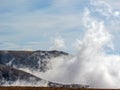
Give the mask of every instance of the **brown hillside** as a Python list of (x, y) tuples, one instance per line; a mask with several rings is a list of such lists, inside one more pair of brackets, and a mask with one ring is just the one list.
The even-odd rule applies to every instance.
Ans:
[(0, 87), (0, 90), (120, 90), (118, 89), (99, 89), (85, 88), (76, 89), (74, 88), (57, 88), (43, 87)]

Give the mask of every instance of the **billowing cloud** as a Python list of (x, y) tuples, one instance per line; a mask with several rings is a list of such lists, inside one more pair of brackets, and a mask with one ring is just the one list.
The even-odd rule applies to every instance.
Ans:
[(59, 50), (65, 48), (65, 43), (63, 39), (59, 37), (60, 38), (56, 37), (58, 38), (55, 38), (52, 40), (53, 42), (52, 48), (51, 46), (50, 49), (55, 50)]
[[(6, 0), (1, 0), (0, 7), (0, 35), (2, 31), (2, 33), (5, 33), (0, 36), (0, 42), (4, 42), (6, 41), (16, 43), (20, 43), (18, 44), (23, 45), (27, 42), (33, 42), (35, 41), (40, 42), (45, 44), (47, 43), (46, 47), (43, 47), (47, 49), (48, 49), (51, 44), (50, 44), (46, 42), (50, 42), (50, 38), (52, 37), (56, 37), (56, 34), (59, 34), (62, 38), (67, 39), (68, 42), (66, 42), (67, 44), (73, 41), (79, 37), (82, 37), (83, 35), (82, 17), (83, 9), (86, 7), (90, 9), (92, 14), (97, 18), (100, 15), (105, 16), (105, 17), (101, 17), (99, 18), (104, 19), (109, 21), (105, 21), (108, 23), (110, 21), (108, 20), (112, 18), (111, 16), (115, 16), (117, 20), (113, 20), (112, 23), (110, 23), (107, 25), (111, 27), (108, 28), (112, 29), (119, 30), (119, 24), (118, 20), (119, 16), (119, 9), (114, 11), (115, 5), (112, 6), (108, 5), (112, 2), (113, 2), (112, 0), (107, 1), (103, 0), (102, 1), (88, 0), (73, 0), (75, 1), (69, 0), (62, 0), (58, 1), (54, 0), (49, 1), (37, 0), (31, 1), (33, 0), (20, 0), (22, 1), (14, 0), (10, 0), (12, 1)], [(108, 18), (108, 16), (111, 17), (111, 18), (107, 19), (106, 18), (107, 15)], [(97, 12), (100, 14), (98, 15), (94, 14)], [(119, 1), (114, 1), (115, 4), (116, 2), (119, 3)], [(37, 44), (36, 46), (36, 50), (38, 48)], [(116, 25), (112, 24), (115, 23), (116, 23)], [(42, 48), (41, 46), (41, 45), (39, 46)], [(104, 4), (104, 8), (103, 6)]]

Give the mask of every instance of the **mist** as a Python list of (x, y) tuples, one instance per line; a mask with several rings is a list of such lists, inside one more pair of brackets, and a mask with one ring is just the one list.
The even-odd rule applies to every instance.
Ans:
[[(101, 1), (102, 2), (98, 2), (94, 0), (91, 0), (93, 6), (99, 5), (99, 6), (103, 5), (101, 3), (106, 7), (102, 9), (97, 8), (94, 13), (96, 13), (95, 12), (104, 17), (106, 17), (106, 21), (100, 18), (94, 17), (92, 16), (93, 12), (88, 8), (86, 7), (83, 12), (82, 19), (84, 29), (85, 27), (85, 32), (83, 38), (78, 39), (73, 42), (77, 45), (75, 45), (76, 51), (74, 55), (71, 55), (67, 57), (63, 57), (53, 58), (50, 60), (50, 69), (45, 72), (33, 71), (29, 70), (31, 69), (21, 68), (21, 69), (27, 72), (31, 73), (36, 76), (53, 82), (68, 84), (68, 83), (81, 84), (85, 84), (91, 86), (89, 87), (98, 88), (120, 88), (120, 63), (120, 55), (112, 53), (112, 54), (107, 53), (107, 49), (109, 49), (111, 52), (114, 51), (115, 47), (114, 48), (113, 38), (114, 36), (109, 29), (109, 28), (106, 27), (106, 23), (105, 22), (111, 18), (110, 20), (116, 18), (116, 14), (118, 19), (119, 16), (120, 18), (118, 11), (117, 13), (113, 11), (112, 10), (106, 3)], [(66, 47), (63, 39), (55, 39), (55, 42), (53, 48), (59, 48)]]
[(1, 82), (3, 83), (2, 86), (29, 86), (34, 87), (32, 86), (36, 87), (40, 86), (43, 87), (47, 87), (47, 81), (41, 80), (43, 81), (37, 81), (33, 79), (35, 78), (30, 78), (30, 81), (24, 80), (19, 80), (19, 79), (15, 81), (10, 81), (2, 80)]
[[(90, 9), (86, 8), (85, 7), (83, 14), (82, 21), (83, 19), (83, 26), (85, 29), (85, 33), (83, 38), (81, 39), (78, 38), (74, 43), (75, 43), (77, 47), (76, 54), (75, 52), (74, 56), (70, 56), (67, 58), (60, 57), (51, 60), (51, 64), (52, 68), (46, 72), (44, 73), (39, 73), (41, 74), (36, 73), (36, 75), (51, 81), (63, 83), (73, 83), (86, 84), (91, 86), (89, 87), (100, 88), (118, 88), (120, 87), (119, 82), (120, 84), (120, 70), (119, 72), (120, 66), (120, 56), (117, 54), (108, 54), (106, 50), (108, 49), (112, 51), (114, 51), (114, 46), (113, 39), (111, 38), (115, 37), (109, 32), (111, 32), (106, 26), (105, 21), (100, 18), (97, 18), (92, 16), (92, 12)], [(104, 3), (103, 4), (106, 8), (101, 9), (101, 11), (97, 9), (96, 8), (96, 12), (101, 14), (101, 15), (106, 17), (106, 19), (109, 19), (109, 17), (114, 18), (112, 19), (116, 18), (116, 12), (113, 12), (111, 8), (104, 2), (98, 2), (93, 0), (91, 1), (94, 6), (97, 5), (101, 6), (102, 4), (100, 3)], [(117, 16), (118, 18), (118, 13)]]

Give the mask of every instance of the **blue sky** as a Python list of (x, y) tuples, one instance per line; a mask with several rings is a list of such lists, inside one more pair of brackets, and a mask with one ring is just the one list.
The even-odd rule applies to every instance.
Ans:
[[(54, 41), (58, 42), (56, 43), (60, 43), (61, 42), (67, 45), (63, 45), (59, 47), (65, 46), (64, 47), (59, 49), (68, 51), (72, 48), (74, 48), (74, 41), (79, 38), (82, 38), (84, 34), (84, 28), (82, 25), (82, 16), (85, 8), (89, 8), (92, 13), (93, 17), (98, 18), (99, 18), (105, 21), (106, 27), (107, 25), (109, 30), (110, 28), (111, 33), (115, 35), (117, 39), (114, 40), (115, 46), (118, 50), (120, 48), (118, 40), (120, 40), (120, 28), (120, 24), (119, 20), (120, 18), (119, 14), (120, 10), (120, 0), (103, 0), (101, 1), (105, 1), (105, 5), (99, 5), (101, 4), (93, 5), (92, 6), (91, 1), (96, 1), (94, 0), (0, 0), (0, 49), (5, 50), (49, 50), (49, 49), (54, 47)], [(117, 21), (116, 19), (110, 19), (113, 18), (111, 12), (116, 13), (117, 17)], [(55, 40), (56, 37), (60, 40)], [(99, 11), (98, 13), (98, 10), (102, 10), (101, 12)], [(62, 42), (64, 40), (65, 43)]]

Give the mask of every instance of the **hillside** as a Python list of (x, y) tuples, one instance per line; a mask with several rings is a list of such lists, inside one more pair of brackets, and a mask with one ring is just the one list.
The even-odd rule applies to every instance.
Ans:
[(23, 67), (25, 67), (30, 68), (34, 70), (35, 69), (39, 70), (40, 72), (44, 72), (48, 69), (47, 65), (49, 61), (48, 59), (53, 58), (64, 55), (68, 55), (69, 54), (61, 51), (52, 50), (54, 51), (43, 51), (39, 50), (37, 51), (0, 51), (0, 64), (4, 65), (8, 65), (9, 66), (18, 68)]
[[(20, 83), (20, 86), (30, 86), (28, 85), (37, 86), (41, 86), (41, 85), (45, 87), (45, 86), (50, 87), (63, 87), (70, 88), (71, 87), (75, 88), (90, 87), (87, 85), (73, 84), (69, 84), (65, 85), (65, 84), (56, 83), (44, 80), (33, 75), (17, 69), (15, 69), (9, 66), (1, 65), (0, 66), (0, 82), (1, 80), (0, 85), (3, 86), (5, 85), (6, 87), (6, 83), (9, 87), (10, 85), (15, 86), (19, 86)], [(27, 83), (30, 83), (28, 84), (23, 85), (22, 82), (23, 81)], [(16, 82), (19, 81), (19, 84), (15, 84), (15, 82)]]
[(33, 84), (39, 82), (43, 81), (43, 80), (33, 75), (23, 71), (10, 67), (11, 66), (0, 65), (0, 82), (1, 80), (0, 85), (5, 85), (7, 83), (9, 85), (11, 85), (18, 80), (21, 81), (25, 81)]
[(80, 89), (76, 88), (77, 89), (73, 88), (57, 88), (53, 87), (55, 88), (51, 87), (53, 88), (49, 87), (0, 87), (0, 90), (114, 90), (112, 89), (99, 89), (85, 88), (78, 88)]
[(48, 87), (56, 87), (73, 88), (85, 88), (89, 87), (88, 85), (76, 84), (65, 84), (54, 82), (48, 81), (41, 78), (38, 78), (38, 77), (26, 72), (18, 69), (21, 67), (26, 67), (30, 68), (34, 70), (35, 69), (39, 70), (39, 72), (44, 72), (50, 69), (47, 66), (47, 64), (51, 61), (48, 61), (52, 58), (58, 57), (61, 56), (67, 56), (70, 54), (60, 51), (42, 51), (38, 50), (40, 51), (0, 51), (0, 86), (33, 86), (31, 87), (36, 86), (43, 87), (41, 86)]

